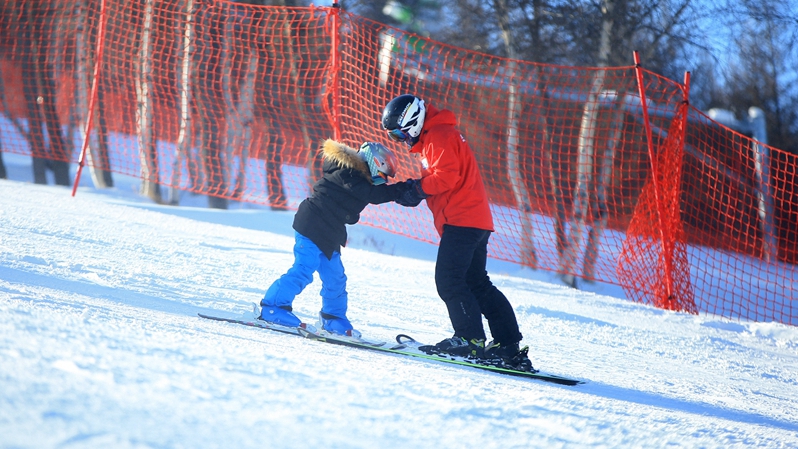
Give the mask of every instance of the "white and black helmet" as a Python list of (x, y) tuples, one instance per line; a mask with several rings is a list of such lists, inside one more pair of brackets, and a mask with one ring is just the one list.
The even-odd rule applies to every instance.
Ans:
[(375, 185), (385, 184), (388, 177), (394, 177), (396, 173), (396, 169), (398, 164), (396, 156), (382, 144), (374, 142), (365, 142), (360, 146), (359, 153), (368, 166), (372, 179)]
[(417, 142), (423, 126), (426, 112), (423, 100), (413, 95), (405, 94), (392, 99), (385, 107), (382, 116), (381, 125), (388, 133), (391, 139), (398, 142), (404, 142), (410, 146), (414, 145)]

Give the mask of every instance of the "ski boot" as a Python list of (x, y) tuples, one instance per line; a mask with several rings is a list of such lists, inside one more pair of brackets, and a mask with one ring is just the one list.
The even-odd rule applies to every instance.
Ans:
[(282, 326), (289, 327), (299, 327), (302, 323), (300, 319), (292, 312), (292, 308), (289, 306), (262, 306), (262, 307), (259, 319)]
[(470, 340), (457, 336), (453, 336), (442, 341), (434, 345), (425, 345), (418, 347), (419, 350), (428, 354), (443, 355), (448, 355), (466, 357), (474, 359), (480, 359), (484, 356), (485, 340), (476, 338)]
[(487, 364), (520, 371), (531, 372), (538, 372), (533, 367), (528, 356), (528, 346), (519, 349), (518, 343), (504, 345), (493, 340), (486, 348), (484, 352), (484, 358)]
[(349, 320), (345, 317), (339, 317), (320, 312), (319, 316), (320, 320), (318, 327), (332, 334), (333, 334), (357, 338), (361, 338), (361, 332), (355, 330)]

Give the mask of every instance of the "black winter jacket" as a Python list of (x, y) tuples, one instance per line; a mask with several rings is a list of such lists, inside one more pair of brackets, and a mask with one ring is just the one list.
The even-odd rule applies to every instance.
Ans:
[(347, 237), (346, 225), (356, 224), (360, 217), (360, 213), (369, 204), (380, 204), (396, 200), (406, 191), (405, 183), (389, 185), (373, 185), (367, 164), (363, 161), (357, 151), (333, 140), (327, 139), (322, 146), (324, 176), (313, 185), (311, 196), (301, 202), (294, 217), (293, 226), (295, 230), (315, 243), (329, 260), (333, 253), (346, 245)]

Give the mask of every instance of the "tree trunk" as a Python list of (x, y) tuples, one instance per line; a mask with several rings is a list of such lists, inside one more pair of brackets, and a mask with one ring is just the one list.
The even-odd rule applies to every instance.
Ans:
[[(110, 152), (108, 141), (109, 134), (108, 130), (107, 117), (109, 116), (108, 107), (106, 100), (106, 94), (107, 90), (110, 86), (110, 78), (107, 74), (103, 74), (98, 81), (96, 104), (97, 109), (94, 118), (93, 128), (97, 137), (96, 145), (97, 149), (97, 153), (95, 157), (97, 175), (93, 174), (96, 178), (101, 178), (104, 185), (109, 188), (113, 187), (114, 185), (111, 169)], [(98, 23), (100, 22), (100, 11), (96, 10), (97, 16), (90, 16), (89, 19)], [(94, 58), (90, 58), (90, 66), (93, 70), (95, 61)], [(99, 67), (102, 74), (102, 62)], [(108, 20), (107, 17), (105, 25), (107, 27)]]
[(203, 16), (198, 18), (197, 36), (199, 37), (195, 54), (197, 65), (194, 72), (196, 79), (193, 89), (200, 135), (199, 139), (201, 166), (204, 172), (205, 187), (208, 197), (208, 206), (212, 208), (227, 209), (229, 201), (223, 196), (227, 194), (225, 168), (226, 166), (219, 123), (224, 118), (224, 112), (220, 104), (224, 103), (220, 95), (219, 71), (220, 53), (217, 40), (224, 31), (220, 29), (219, 14), (206, 9)]
[(509, 27), (509, 12), (505, 0), (495, 0), (494, 4), (499, 24), (507, 53), (508, 61), (505, 75), (510, 82), (508, 96), (507, 134), (508, 174), (522, 226), (521, 233), (521, 259), (524, 264), (534, 269), (537, 269), (538, 262), (534, 238), (535, 233), (530, 216), (531, 206), (528, 192), (524, 180), (524, 173), (520, 170), (519, 155), (519, 132), (518, 128), (521, 105), (519, 100), (517, 76), (517, 65), (513, 39)]
[(153, 131), (153, 101), (151, 96), (152, 70), (152, 51), (151, 38), (154, 10), (154, 0), (146, 0), (136, 73), (137, 111), (137, 129), (141, 169), (142, 187), (141, 194), (157, 202), (162, 202), (160, 190), (158, 183), (158, 163)]
[(595, 266), (598, 255), (599, 242), (607, 225), (608, 211), (606, 193), (614, 165), (614, 157), (619, 146), (624, 126), (623, 94), (617, 91), (613, 100), (608, 102), (612, 109), (610, 125), (612, 129), (612, 133), (608, 139), (607, 145), (600, 163), (600, 171), (596, 183), (596, 201), (593, 222), (589, 232), (586, 245), (582, 275), (583, 279), (595, 279)]
[[(562, 279), (569, 286), (576, 287), (575, 267), (581, 246), (586, 223), (590, 200), (590, 192), (593, 181), (595, 146), (595, 136), (598, 120), (600, 95), (602, 95), (606, 70), (599, 69), (594, 75), (593, 82), (583, 112), (578, 143), (577, 182), (576, 191), (574, 195), (571, 232), (568, 239), (561, 267)], [(612, 9), (614, 0), (604, 0), (603, 19), (600, 48), (598, 58), (600, 67), (606, 67), (611, 48), (610, 43), (613, 22)]]
[[(69, 155), (67, 151), (67, 145), (64, 138), (59, 117), (56, 108), (57, 97), (54, 64), (48, 64), (48, 55), (45, 48), (41, 48), (37, 62), (37, 70), (42, 76), (37, 80), (41, 83), (39, 89), (44, 119), (47, 130), (47, 138), (49, 142), (49, 167), (53, 172), (55, 184), (70, 187), (71, 183), (69, 171)], [(61, 36), (66, 34), (66, 30), (56, 28), (59, 22), (55, 20), (53, 12), (54, 5), (47, 4), (40, 13), (43, 19), (39, 33), (39, 45), (42, 45), (41, 39), (47, 36), (47, 27), (52, 27), (52, 36)]]
[[(278, 40), (280, 52), (287, 58), (292, 82), (294, 99), (300, 117), (299, 124), (303, 143), (308, 152), (309, 184), (313, 184), (315, 180), (321, 177), (321, 167), (315, 146), (311, 140), (307, 124), (310, 123), (304, 100), (304, 90), (300, 81), (296, 58), (294, 52), (293, 31), (288, 13), (282, 12), (280, 16), (282, 21), (282, 39)], [(285, 197), (282, 191), (282, 182), (276, 183), (270, 183), (270, 187), (279, 187), (281, 192), (269, 192), (270, 196), (275, 200), (283, 202)], [(269, 174), (271, 178), (280, 177), (280, 168), (274, 161), (272, 170)], [(285, 1), (279, 0), (274, 2), (281, 6), (287, 6)], [(272, 205), (282, 206), (282, 204), (275, 204), (275, 201), (271, 201)]]
[(26, 106), (25, 115), (28, 121), (28, 129), (27, 133), (32, 159), (32, 165), (34, 184), (47, 184), (46, 170), (47, 166), (44, 133), (40, 104), (44, 101), (40, 94), (41, 78), (38, 61), (40, 54), (38, 28), (35, 21), (41, 20), (38, 11), (34, 14), (32, 2), (27, 2), (22, 4), (16, 3), (20, 8), (24, 8), (23, 14), (15, 13), (16, 17), (25, 18), (20, 22), (22, 47), (23, 90)]
[(238, 137), (241, 133), (241, 125), (236, 108), (233, 84), (233, 60), (234, 56), (231, 48), (233, 44), (234, 36), (234, 28), (235, 12), (232, 8), (236, 7), (231, 3), (227, 3), (224, 18), (222, 38), (222, 51), (221, 55), (222, 63), (222, 92), (225, 108), (225, 116), (226, 130), (223, 148), (221, 150), (225, 155), (227, 160), (232, 163), (236, 145), (239, 144)]
[[(0, 76), (0, 101), (2, 104), (3, 110), (8, 116), (8, 120), (12, 122), (17, 128), (21, 135), (25, 135), (24, 131), (14, 119), (11, 115), (6, 96), (5, 95), (5, 88), (4, 81), (2, 76)], [(0, 139), (0, 179), (7, 179), (7, 173), (6, 168), (4, 164), (2, 155), (3, 151), (3, 139)]]
[(547, 173), (549, 177), (550, 199), (555, 205), (553, 213), (555, 235), (558, 258), (562, 259), (566, 243), (566, 233), (565, 228), (566, 220), (565, 200), (561, 186), (564, 175), (559, 158), (561, 154), (554, 151), (555, 145), (546, 112), (548, 107), (548, 98), (545, 81), (540, 73), (541, 69), (535, 66), (535, 90), (536, 94), (533, 98), (532, 109), (529, 115), (536, 118), (536, 131), (542, 133), (541, 140), (544, 146), (542, 153)]
[[(237, 104), (234, 85), (233, 62), (235, 58), (235, 52), (233, 45), (235, 39), (234, 32), (235, 25), (234, 20), (236, 16), (233, 4), (227, 4), (228, 10), (225, 16), (222, 50), (222, 90), (225, 107), (226, 134), (224, 151), (230, 163), (231, 178), (235, 175), (233, 198), (240, 199), (246, 180), (246, 154), (251, 136), (252, 109), (250, 106), (249, 117), (245, 117), (242, 108), (247, 100), (245, 91), (248, 80), (244, 79), (242, 85), (238, 86), (238, 104)], [(257, 70), (257, 57), (253, 60), (248, 52), (246, 77), (250, 77), (250, 70)], [(242, 149), (236, 165), (236, 156), (238, 152), (238, 148)], [(256, 64), (255, 69), (251, 68), (252, 63)]]
[[(179, 204), (179, 197), (182, 167), (182, 161), (185, 160), (187, 165), (190, 165), (189, 157), (191, 150), (192, 124), (191, 107), (192, 95), (191, 88), (192, 70), (191, 57), (195, 16), (196, 12), (194, 0), (184, 0), (184, 7), (186, 18), (185, 27), (183, 31), (182, 56), (179, 73), (177, 77), (180, 83), (180, 108), (181, 112), (179, 133), (172, 175), (171, 186), (169, 193), (169, 204), (175, 205)], [(191, 183), (194, 177), (190, 176)]]
[(108, 111), (104, 85), (107, 85), (107, 77), (101, 76), (99, 82), (96, 102), (97, 112), (94, 116), (94, 129), (98, 139), (96, 143), (97, 147), (96, 163), (97, 167), (92, 170), (92, 176), (102, 180), (102, 185), (108, 188), (114, 187), (110, 159), (110, 149), (108, 143), (108, 127), (107, 123)]
[(243, 130), (241, 141), (241, 153), (239, 157), (239, 164), (238, 175), (235, 186), (235, 197), (240, 199), (243, 195), (246, 189), (246, 169), (249, 156), (249, 150), (252, 140), (252, 124), (254, 121), (254, 90), (255, 82), (260, 62), (260, 57), (259, 50), (250, 50), (247, 58), (248, 62), (243, 86), (239, 90), (239, 96), (238, 109)]
[(578, 143), (577, 176), (577, 183), (573, 201), (572, 223), (561, 270), (564, 282), (571, 287), (576, 287), (576, 282), (574, 274), (575, 267), (582, 242), (590, 199), (590, 190), (593, 180), (593, 163), (595, 148), (595, 135), (598, 118), (599, 108), (598, 104), (606, 72), (605, 70), (598, 70), (594, 75), (592, 86), (583, 110)]
[[(90, 101), (89, 97), (91, 82), (88, 74), (93, 73), (94, 63), (90, 56), (86, 43), (90, 41), (88, 29), (89, 18), (90, 14), (86, 4), (86, 0), (78, 0), (75, 5), (75, 15), (77, 24), (75, 32), (77, 59), (75, 66), (76, 98), (78, 113), (83, 115), (80, 119), (79, 127), (84, 135), (89, 126), (87, 119)], [(104, 141), (103, 129), (95, 130), (89, 138), (89, 150), (86, 154), (93, 182), (96, 188), (106, 188), (114, 186), (110, 171), (106, 170), (110, 166), (109, 161), (107, 145), (101, 146), (98, 140), (98, 136)], [(105, 123), (102, 112), (98, 116)], [(98, 89), (98, 93), (103, 89)]]
[[(0, 139), (0, 179), (7, 179), (7, 173), (6, 168), (4, 164), (3, 157), (3, 139)], [(0, 75), (0, 95), (3, 95), (3, 91), (2, 87), (3, 83), (2, 81), (2, 77)]]

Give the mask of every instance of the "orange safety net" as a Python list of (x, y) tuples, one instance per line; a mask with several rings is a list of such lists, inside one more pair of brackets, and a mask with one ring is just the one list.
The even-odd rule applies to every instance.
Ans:
[[(403, 145), (389, 141), (378, 124), (383, 106), (395, 96), (409, 92), (457, 115), (460, 129), (475, 152), (492, 204), (496, 229), (489, 250), (492, 257), (560, 274), (567, 283), (598, 281), (621, 285), (632, 299), (668, 309), (712, 313), (731, 318), (798, 324), (793, 286), (798, 278), (798, 198), (795, 155), (762, 145), (715, 122), (688, 105), (686, 86), (633, 66), (606, 68), (553, 66), (500, 58), (442, 44), (330, 7), (264, 7), (213, 0), (154, 1), (22, 0), (0, 6), (1, 151), (33, 156), (37, 183), (43, 170), (80, 160), (90, 103), (94, 110), (84, 163), (96, 187), (113, 185), (113, 173), (141, 178), (142, 194), (164, 203), (178, 203), (181, 192), (209, 195), (209, 205), (224, 208), (229, 200), (295, 209), (319, 174), (318, 145), (325, 138), (335, 138), (355, 148), (365, 141), (380, 141), (400, 155), (399, 180), (420, 176), (420, 164)], [(360, 222), (431, 243), (439, 241), (428, 210), (388, 204), (367, 207)]]

